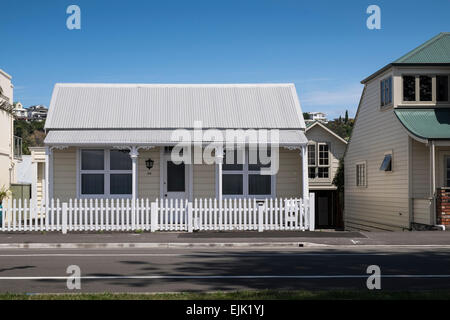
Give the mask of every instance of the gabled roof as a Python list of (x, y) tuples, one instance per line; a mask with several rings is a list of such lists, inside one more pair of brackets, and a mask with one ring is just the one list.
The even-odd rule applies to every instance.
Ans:
[(333, 131), (327, 127), (322, 123), (319, 121), (315, 121), (313, 122), (309, 122), (307, 125), (306, 132), (307, 132), (314, 127), (316, 127), (316, 126), (321, 128), (329, 134), (333, 136), (345, 144), (349, 143), (344, 139), (338, 135)]
[(360, 82), (363, 84), (374, 78), (385, 71), (394, 66), (424, 65), (450, 65), (450, 32), (442, 32), (406, 54), (376, 72)]
[(304, 130), (305, 126), (299, 101), (294, 84), (55, 84), (45, 129), (73, 130), (79, 129), (112, 130), (135, 129), (161, 129), (194, 128), (194, 121), (201, 121), (203, 128), (235, 129), (240, 128), (293, 129)]

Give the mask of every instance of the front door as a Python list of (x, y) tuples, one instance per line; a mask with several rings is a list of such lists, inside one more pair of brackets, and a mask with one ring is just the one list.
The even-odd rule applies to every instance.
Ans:
[(164, 198), (171, 199), (186, 199), (188, 196), (187, 190), (188, 186), (188, 176), (187, 167), (185, 163), (176, 164), (170, 160), (170, 152), (164, 152), (164, 159), (163, 168), (164, 172), (163, 177), (163, 193)]

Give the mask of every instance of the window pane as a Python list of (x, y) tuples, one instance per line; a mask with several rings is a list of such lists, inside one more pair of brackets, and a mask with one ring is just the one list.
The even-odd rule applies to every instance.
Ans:
[[(222, 169), (228, 171), (234, 170), (237, 171), (243, 170), (243, 164), (241, 163), (244, 163), (245, 150), (239, 151), (239, 153), (237, 149), (233, 151), (225, 151), (224, 156), (224, 161)], [(238, 161), (238, 156), (242, 157)]]
[(380, 83), (380, 100), (381, 100), (380, 102), (381, 106), (384, 106), (385, 102), (384, 104), (384, 95), (385, 97), (384, 90), (384, 83), (385, 83), (383, 79)]
[(312, 166), (316, 165), (316, 150), (315, 145), (308, 145), (308, 165), (312, 165)]
[(270, 195), (271, 193), (271, 176), (269, 175), (249, 175), (249, 194), (252, 195)]
[(104, 194), (104, 175), (102, 174), (82, 174), (81, 177), (81, 193), (85, 195), (98, 194)]
[(393, 103), (392, 102), (392, 77), (389, 77), (388, 80), (388, 99), (387, 104)]
[(448, 101), (448, 76), (437, 76), (436, 83), (437, 81), (437, 101)]
[(329, 176), (329, 169), (328, 167), (324, 168), (323, 167), (319, 167), (318, 170), (318, 177), (321, 178), (328, 178)]
[(420, 85), (420, 101), (432, 101), (432, 78), (429, 76), (421, 76), (419, 77), (420, 81), (419, 83)]
[(132, 163), (130, 155), (128, 150), (111, 150), (110, 153), (110, 169), (113, 170), (132, 170)]
[[(254, 171), (258, 171), (262, 168), (269, 168), (270, 166), (270, 160), (269, 163), (267, 164), (262, 164), (261, 162), (261, 158), (259, 153), (259, 149), (257, 150), (249, 150), (249, 167), (248, 165), (249, 170)], [(271, 153), (270, 149), (266, 149), (263, 153), (263, 157), (265, 157), (264, 161), (266, 162), (268, 157), (270, 159)], [(251, 162), (254, 162), (253, 158), (257, 158), (257, 164), (251, 164)]]
[(82, 150), (81, 153), (81, 158), (82, 162), (81, 169), (84, 170), (104, 170), (104, 150)]
[(185, 190), (185, 164), (183, 163), (177, 165), (171, 161), (167, 161), (167, 191), (170, 192), (184, 192)]
[(123, 194), (132, 194), (132, 174), (111, 174), (110, 177), (110, 194), (116, 195)]
[(316, 176), (316, 168), (314, 167), (310, 167), (308, 170), (308, 175), (310, 179), (314, 179)]
[(381, 171), (391, 171), (392, 163), (392, 155), (390, 154), (387, 155), (386, 154), (383, 160), (382, 164), (380, 168)]
[(406, 101), (414, 101), (416, 100), (415, 93), (415, 76), (404, 76), (403, 79), (403, 100)]
[(328, 145), (322, 145), (324, 144), (320, 145), (319, 146), (319, 165), (329, 165), (329, 160)]
[(224, 195), (242, 195), (243, 193), (243, 175), (237, 174), (224, 174), (222, 177), (222, 191)]

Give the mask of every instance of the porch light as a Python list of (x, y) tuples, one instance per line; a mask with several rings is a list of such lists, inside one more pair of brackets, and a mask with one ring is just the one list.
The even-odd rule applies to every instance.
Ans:
[(153, 168), (154, 162), (153, 160), (149, 158), (149, 159), (145, 161), (146, 166), (148, 170), (151, 170)]

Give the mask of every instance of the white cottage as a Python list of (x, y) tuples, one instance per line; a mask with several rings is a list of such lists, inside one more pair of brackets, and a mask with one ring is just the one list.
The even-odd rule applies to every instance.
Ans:
[[(48, 133), (45, 141), (46, 149), (46, 197), (62, 200), (92, 198), (168, 199), (173, 198), (182, 199), (211, 198), (215, 199), (242, 198), (270, 199), (275, 198), (308, 198), (307, 140), (305, 136), (305, 124), (294, 84), (55, 84), (45, 128)], [(262, 163), (249, 164), (249, 151), (253, 145), (248, 138), (241, 144), (245, 146), (244, 163), (232, 164), (221, 160), (224, 154), (216, 139), (212, 153), (217, 161), (211, 164), (203, 162), (177, 163), (171, 157), (172, 149), (178, 142), (173, 139), (174, 131), (184, 129), (203, 152), (210, 142), (206, 137), (208, 130), (214, 129), (225, 136), (226, 130), (275, 130), (279, 133), (276, 143), (272, 141), (269, 146), (272, 154), (279, 154), (279, 169), (274, 175), (261, 174)], [(200, 139), (196, 136), (200, 131)]]

